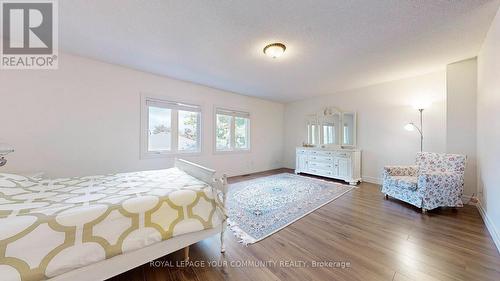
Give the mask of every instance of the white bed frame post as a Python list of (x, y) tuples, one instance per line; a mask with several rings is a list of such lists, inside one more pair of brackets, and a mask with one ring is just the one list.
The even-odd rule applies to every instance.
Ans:
[(224, 217), (222, 222), (221, 225), (221, 232), (220, 236), (221, 250), (220, 248), (221, 253), (225, 253), (224, 238), (225, 231), (227, 226), (226, 202), (227, 191), (228, 189), (227, 179), (227, 175), (225, 174), (224, 174), (221, 179), (221, 184), (222, 184), (221, 188), (222, 194), (222, 199), (223, 213)]

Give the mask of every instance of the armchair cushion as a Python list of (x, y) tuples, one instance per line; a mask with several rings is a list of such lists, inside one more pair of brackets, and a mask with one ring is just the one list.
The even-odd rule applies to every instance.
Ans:
[(418, 178), (417, 177), (407, 176), (390, 176), (386, 178), (384, 183), (388, 185), (395, 186), (399, 186), (397, 187), (407, 189), (409, 190), (413, 190), (413, 191), (417, 189), (417, 182)]

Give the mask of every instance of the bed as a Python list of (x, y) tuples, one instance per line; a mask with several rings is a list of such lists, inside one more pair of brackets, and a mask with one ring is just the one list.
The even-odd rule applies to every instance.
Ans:
[(0, 275), (3, 281), (18, 280), (28, 281), (35, 280), (103, 280), (175, 251), (179, 250), (213, 235), (220, 233), (221, 252), (224, 252), (223, 235), (227, 224), (224, 206), (227, 189), (226, 177), (215, 178), (215, 171), (184, 160), (178, 159), (172, 169), (46, 180), (36, 179), (10, 174), (0, 174)]

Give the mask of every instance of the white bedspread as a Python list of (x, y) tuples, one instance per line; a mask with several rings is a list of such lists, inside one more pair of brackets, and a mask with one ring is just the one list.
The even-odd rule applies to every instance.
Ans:
[(221, 221), (211, 187), (205, 183), (176, 168), (171, 169), (86, 177), (36, 181), (15, 175), (0, 174), (0, 279), (5, 281), (16, 280), (41, 280), (130, 251), (182, 234), (203, 230), (217, 226)]

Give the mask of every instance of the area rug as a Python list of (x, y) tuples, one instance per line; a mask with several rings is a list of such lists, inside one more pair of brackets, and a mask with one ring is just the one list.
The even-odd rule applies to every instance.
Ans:
[(317, 209), (350, 191), (353, 187), (332, 182), (286, 173), (274, 175), (240, 182), (230, 185), (226, 204), (228, 216), (228, 224), (230, 228), (242, 244), (248, 245), (259, 241), (273, 234)]

